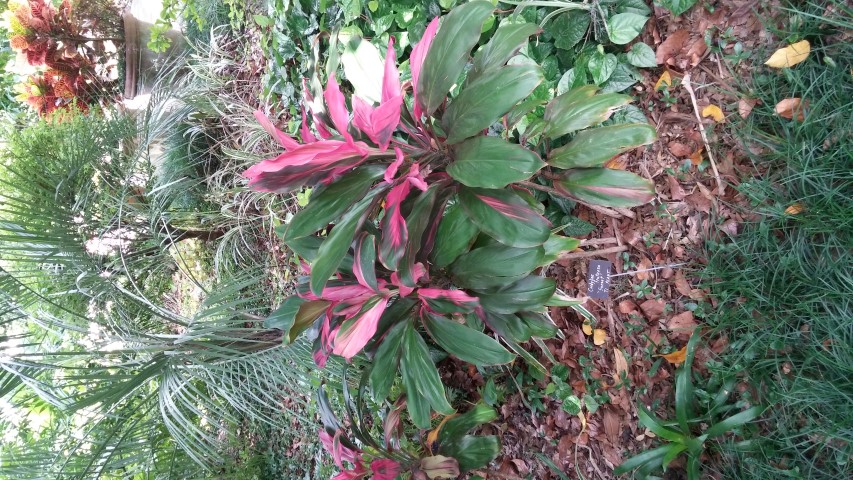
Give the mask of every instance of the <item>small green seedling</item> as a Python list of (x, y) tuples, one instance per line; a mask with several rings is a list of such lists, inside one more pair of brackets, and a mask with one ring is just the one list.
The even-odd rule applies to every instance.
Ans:
[(724, 382), (719, 391), (708, 399), (702, 414), (695, 411), (695, 404), (698, 396), (692, 381), (691, 370), (699, 335), (695, 331), (688, 343), (685, 362), (676, 374), (676, 388), (675, 399), (676, 421), (667, 421), (657, 418), (654, 413), (642, 405), (638, 405), (638, 415), (640, 423), (665, 442), (663, 446), (643, 452), (629, 459), (613, 470), (616, 476), (634, 471), (634, 478), (645, 479), (656, 470), (667, 468), (670, 463), (683, 453), (687, 454), (687, 480), (698, 480), (700, 476), (700, 457), (706, 446), (706, 441), (724, 435), (728, 432), (739, 429), (759, 416), (765, 409), (761, 406), (754, 406), (731, 415), (740, 406), (728, 401), (734, 385), (733, 379)]

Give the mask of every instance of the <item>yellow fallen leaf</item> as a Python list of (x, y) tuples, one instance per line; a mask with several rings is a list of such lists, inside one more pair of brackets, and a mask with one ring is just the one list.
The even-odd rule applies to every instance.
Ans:
[(703, 159), (702, 153), (703, 151), (703, 147), (699, 147), (698, 149), (691, 154), (689, 158), (690, 158), (691, 162), (694, 166), (698, 166), (702, 163)]
[(587, 321), (585, 321), (582, 326), (582, 328), (583, 332), (587, 335), (592, 335), (593, 331), (591, 324)]
[(655, 355), (663, 358), (672, 364), (680, 364), (685, 362), (686, 356), (687, 348), (686, 346), (681, 349), (674, 352), (667, 354)]
[(667, 69), (659, 78), (655, 85), (655, 91), (659, 91), (664, 84), (668, 87), (672, 86), (672, 80), (670, 72)]
[(624, 155), (619, 155), (614, 157), (607, 161), (604, 165), (605, 168), (616, 170), (625, 170), (627, 166), (627, 159)]
[(725, 117), (721, 109), (717, 106), (712, 104), (707, 106), (703, 109), (701, 113), (703, 117), (713, 117), (714, 121), (719, 123), (725, 121)]
[(810, 50), (810, 44), (806, 39), (777, 50), (764, 64), (773, 68), (788, 68), (804, 61), (809, 56)]
[(606, 342), (607, 338), (607, 334), (605, 330), (601, 329), (595, 329), (593, 332), (593, 341), (595, 345), (600, 346)]
[(801, 98), (787, 98), (779, 102), (775, 107), (775, 112), (782, 117), (788, 119), (795, 119), (800, 122), (804, 121), (805, 115), (805, 110), (808, 106), (808, 101), (803, 102)]
[(789, 215), (796, 215), (802, 212), (803, 212), (804, 208), (800, 203), (795, 203), (786, 208), (784, 212)]

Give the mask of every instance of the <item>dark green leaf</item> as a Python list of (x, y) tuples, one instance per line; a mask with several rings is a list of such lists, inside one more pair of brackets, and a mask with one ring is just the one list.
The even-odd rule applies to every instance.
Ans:
[(604, 54), (597, 51), (589, 60), (587, 64), (588, 71), (590, 73), (595, 84), (600, 85), (607, 81), (613, 73), (616, 68), (618, 61), (614, 54)]
[(452, 102), (442, 118), (442, 125), (448, 134), (447, 143), (452, 144), (481, 133), (514, 107), (519, 102), (527, 97), (543, 79), (542, 69), (534, 65), (512, 65), (489, 70), (485, 72), (475, 81), (467, 85)]
[(562, 169), (600, 167), (613, 157), (628, 150), (653, 143), (656, 138), (656, 129), (649, 124), (626, 124), (589, 129), (579, 132), (570, 143), (552, 151), (548, 159), (549, 164)]
[(541, 247), (523, 249), (507, 247), (500, 244), (475, 249), (459, 257), (451, 266), (451, 271), (458, 284), (470, 288), (489, 288), (509, 284), (527, 275), (540, 264), (545, 250)]
[(552, 139), (602, 122), (608, 119), (614, 110), (631, 102), (631, 96), (609, 93), (611, 94), (594, 95), (597, 88), (593, 86), (584, 86), (573, 89), (551, 101), (546, 108), (544, 119), (548, 122), (544, 134)]
[(621, 475), (627, 473), (648, 463), (652, 463), (656, 466), (659, 466), (661, 460), (668, 452), (671, 446), (667, 445), (665, 446), (656, 448), (652, 450), (645, 451), (627, 460), (617, 467), (613, 472), (616, 475)]
[(269, 315), (264, 321), (264, 328), (271, 329), (277, 329), (288, 332), (293, 325), (295, 318), (300, 306), (307, 301), (296, 296), (290, 296), (281, 305), (281, 306)]
[(486, 189), (462, 187), (459, 192), (459, 201), (469, 218), (484, 232), (493, 238), (506, 245), (517, 247), (531, 247), (541, 245), (547, 240), (550, 234), (550, 225), (548, 221), (533, 209), (521, 198), (511, 190)]
[(689, 423), (693, 418), (693, 408), (695, 400), (694, 389), (692, 381), (692, 365), (695, 355), (695, 350), (700, 336), (698, 332), (694, 332), (689, 339), (686, 350), (685, 362), (676, 373), (676, 383), (675, 402), (676, 416), (681, 430), (685, 432), (689, 431)]
[(478, 297), (482, 306), (487, 310), (498, 313), (515, 313), (520, 311), (541, 308), (551, 297), (556, 289), (556, 285), (553, 279), (532, 275), (506, 287), (488, 292), (478, 292)]
[(418, 428), (425, 429), (429, 427), (430, 423), (429, 407), (424, 413), (421, 403), (413, 407), (413, 397), (422, 398), (426, 404), (434, 410), (442, 414), (448, 415), (455, 412), (446, 399), (444, 388), (437, 370), (430, 357), (428, 348), (424, 340), (408, 323), (403, 334), (403, 347), (400, 366), (404, 384), (408, 395), (409, 412), (413, 422)]
[(493, 13), (494, 7), (490, 2), (480, 0), (467, 3), (455, 8), (445, 17), (424, 61), (417, 88), (418, 96), (417, 100), (426, 115), (431, 115), (443, 102), (452, 85), (456, 82), (468, 61), (471, 50), (477, 43), (480, 37), (482, 24)]
[(497, 418), (497, 414), (494, 409), (479, 402), (474, 408), (463, 414), (454, 416), (446, 421), (439, 431), (439, 443), (451, 442), (459, 439), (471, 430), (481, 425), (487, 424)]
[(713, 438), (724, 434), (732, 430), (740, 427), (760, 416), (765, 408), (757, 405), (725, 419), (713, 425), (704, 432), (704, 435), (708, 438)]
[(519, 23), (515, 24), (505, 24), (498, 28), (488, 43), (479, 49), (474, 58), (474, 63), (472, 68), (468, 73), (466, 82), (470, 83), (477, 79), (481, 74), (489, 70), (501, 67), (527, 43), (530, 36), (539, 32), (538, 26), (531, 23)]
[(697, 0), (656, 0), (656, 3), (670, 11), (671, 11), (674, 16), (679, 16), (687, 11), (695, 5)]
[(543, 161), (532, 151), (516, 144), (512, 144), (499, 137), (478, 136), (467, 140), (457, 145), (454, 151), (454, 161), (448, 166), (447, 171), (454, 179), (469, 187), (502, 188), (512, 183), (525, 180), (529, 178), (545, 165)]
[(432, 261), (433, 265), (440, 268), (449, 265), (462, 254), (468, 251), (479, 230), (475, 224), (470, 221), (459, 204), (455, 203), (447, 208), (444, 216), (440, 221), (432, 254)]
[(642, 205), (652, 200), (655, 196), (654, 184), (650, 181), (635, 174), (625, 171), (602, 168), (568, 170), (561, 180), (554, 180), (554, 187), (567, 195), (592, 204), (613, 207), (630, 207)]
[(562, 252), (571, 251), (577, 249), (580, 243), (579, 239), (552, 234), (543, 246), (545, 250), (545, 255), (543, 259), (543, 266), (550, 264), (557, 260), (559, 256)]
[(502, 337), (520, 343), (528, 341), (532, 336), (532, 332), (522, 320), (516, 314), (505, 314), (489, 311), (487, 309), (485, 321), (488, 326)]
[(556, 48), (567, 50), (573, 47), (585, 36), (590, 24), (590, 17), (588, 11), (572, 10), (558, 16), (546, 27), (546, 31), (556, 38), (554, 43)]
[(371, 380), (373, 398), (377, 400), (381, 401), (387, 398), (394, 380), (396, 377), (402, 345), (403, 335), (409, 322), (406, 321), (398, 323), (391, 328), (383, 339), (378, 349), (371, 365), (370, 382)]
[(328, 280), (338, 268), (352, 243), (357, 229), (365, 221), (365, 214), (376, 196), (383, 189), (374, 189), (351, 209), (332, 230), (319, 249), (311, 270), (311, 291), (316, 295), (320, 296)]
[(454, 458), (458, 461), (460, 470), (463, 472), (484, 467), (496, 457), (500, 449), (500, 444), (496, 436), (475, 436), (467, 435), (458, 440), (441, 446), (439, 453), (446, 456)]
[(307, 236), (325, 227), (338, 218), (354, 203), (363, 198), (373, 182), (380, 178), (386, 169), (383, 165), (368, 165), (356, 169), (344, 176), (339, 180), (322, 189), (315, 190), (307, 206), (295, 215), (289, 223), (284, 235), (285, 241)]
[(427, 313), (423, 318), (428, 332), (438, 345), (451, 354), (464, 361), (480, 366), (504, 364), (512, 361), (516, 357), (490, 337), (469, 327), (447, 319), (443, 316)]
[(672, 430), (664, 426), (660, 420), (658, 420), (654, 414), (646, 409), (646, 407), (642, 405), (638, 405), (638, 418), (641, 424), (658, 436), (664, 439), (675, 442), (684, 443), (685, 441), (685, 436), (681, 433)]
[[(642, 75), (637, 72), (635, 68), (625, 63), (620, 62), (616, 67), (613, 73), (608, 80), (608, 81), (601, 85), (601, 93), (612, 93), (621, 92), (629, 88), (643, 78)], [(625, 108), (634, 106), (632, 105), (628, 105)]]
[(543, 313), (527, 311), (517, 313), (518, 316), (527, 327), (533, 337), (546, 338), (551, 338), (556, 336), (558, 329), (551, 319)]

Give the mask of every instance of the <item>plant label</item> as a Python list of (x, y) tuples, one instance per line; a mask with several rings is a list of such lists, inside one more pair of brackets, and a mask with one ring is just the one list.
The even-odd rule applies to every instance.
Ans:
[(612, 263), (608, 261), (594, 260), (589, 263), (587, 280), (588, 288), (588, 297), (596, 299), (605, 299), (609, 297), (610, 278), (610, 274)]

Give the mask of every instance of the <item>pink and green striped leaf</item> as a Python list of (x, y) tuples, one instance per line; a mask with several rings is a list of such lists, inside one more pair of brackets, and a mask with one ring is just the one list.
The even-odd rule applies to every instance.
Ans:
[(594, 168), (590, 169), (579, 169), (566, 171), (560, 180), (554, 180), (554, 188), (567, 196), (576, 198), (584, 202), (610, 207), (632, 207), (642, 205), (649, 202), (656, 197), (654, 185), (651, 181), (630, 172), (603, 168)]
[(459, 192), (459, 201), (469, 219), (479, 227), (482, 231), (503, 244), (515, 247), (532, 247), (542, 245), (549, 238), (551, 224), (512, 190), (504, 189), (489, 189), (462, 187)]
[(407, 198), (411, 190), (411, 184), (405, 181), (393, 187), (385, 199), (384, 215), (381, 221), (381, 233), (379, 251), (379, 260), (389, 271), (397, 271), (400, 260), (403, 257), (408, 239), (408, 231), (406, 223), (401, 211), (402, 202)]
[(333, 353), (349, 360), (360, 352), (376, 333), (379, 320), (385, 310), (388, 301), (387, 298), (377, 296), (365, 302), (359, 314), (343, 323), (335, 335)]
[(360, 284), (375, 291), (378, 290), (378, 286), (375, 269), (376, 255), (376, 251), (375, 236), (362, 232), (359, 236), (356, 242), (353, 269), (353, 273)]
[(433, 312), (442, 314), (461, 313), (468, 313), (474, 311), (480, 304), (477, 298), (470, 295), (461, 290), (454, 289), (450, 290), (431, 288), (422, 288), (417, 290), (418, 296), (425, 305)]

